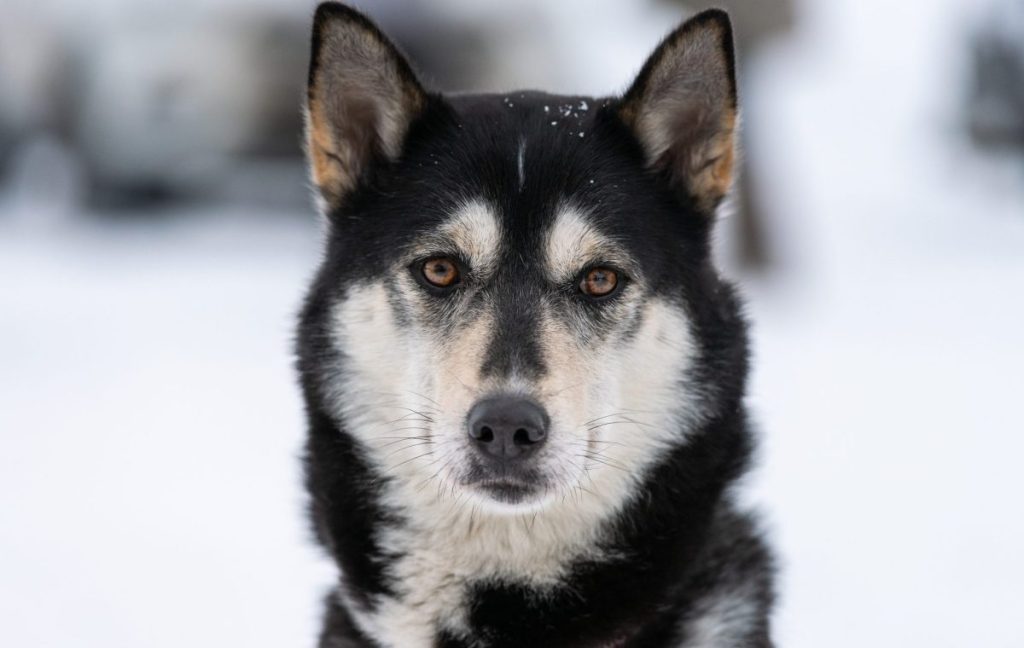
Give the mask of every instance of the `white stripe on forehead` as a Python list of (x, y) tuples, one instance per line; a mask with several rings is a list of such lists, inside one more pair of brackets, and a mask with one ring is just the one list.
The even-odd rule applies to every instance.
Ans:
[(517, 155), (517, 162), (518, 184), (519, 191), (522, 192), (525, 182), (525, 172), (524, 163), (525, 159), (526, 143), (524, 139), (520, 139)]
[(495, 267), (500, 252), (501, 236), (500, 224), (494, 209), (482, 200), (475, 199), (464, 204), (455, 211), (450, 219), (441, 226), (439, 232), (440, 244), (449, 242), (455, 246), (474, 270), (482, 272)]
[(614, 262), (625, 263), (617, 245), (593, 226), (580, 209), (570, 206), (559, 207), (555, 222), (547, 234), (545, 246), (546, 256), (545, 260), (547, 273), (552, 280), (559, 282), (570, 280), (588, 265), (595, 262)]

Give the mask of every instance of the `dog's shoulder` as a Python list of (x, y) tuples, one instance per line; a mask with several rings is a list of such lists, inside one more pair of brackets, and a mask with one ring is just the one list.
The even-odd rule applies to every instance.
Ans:
[(771, 648), (769, 614), (775, 599), (773, 584), (775, 569), (774, 558), (764, 539), (757, 518), (751, 514), (737, 511), (731, 503), (723, 502), (715, 516), (709, 542), (695, 563), (698, 567), (690, 581), (685, 595), (687, 612), (681, 621), (680, 632), (683, 641), (679, 648)]

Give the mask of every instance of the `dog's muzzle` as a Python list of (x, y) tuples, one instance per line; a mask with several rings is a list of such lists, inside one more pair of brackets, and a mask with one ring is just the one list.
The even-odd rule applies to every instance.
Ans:
[(544, 409), (535, 402), (518, 396), (500, 395), (480, 400), (471, 408), (467, 417), (467, 440), (473, 448), (471, 462), (472, 468), (464, 483), (484, 493), (492, 500), (512, 504), (518, 504), (534, 498), (539, 491), (546, 488), (547, 480), (538, 468), (537, 457), (548, 436), (550, 421)]

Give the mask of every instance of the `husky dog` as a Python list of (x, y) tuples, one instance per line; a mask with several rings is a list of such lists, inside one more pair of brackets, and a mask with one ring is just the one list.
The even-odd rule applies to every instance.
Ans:
[(734, 291), (713, 268), (709, 243), (715, 211), (733, 179), (737, 100), (730, 21), (724, 11), (707, 10), (681, 25), (657, 48), (625, 95), (606, 98), (529, 93), (442, 96), (424, 88), (395, 46), (362, 14), (332, 2), (316, 9), (308, 83), (307, 142), (311, 173), (326, 221), (325, 253), (301, 315), (297, 355), (309, 424), (306, 471), (316, 535), (341, 570), (337, 589), (329, 596), (320, 647), (458, 648), (768, 647), (773, 562), (751, 519), (734, 505), (729, 488), (747, 465), (752, 439), (743, 403), (748, 356), (745, 326)]

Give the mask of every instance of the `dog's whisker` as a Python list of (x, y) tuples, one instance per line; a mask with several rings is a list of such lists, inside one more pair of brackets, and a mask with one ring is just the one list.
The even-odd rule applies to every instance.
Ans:
[(628, 420), (616, 421), (608, 421), (590, 426), (586, 427), (589, 431), (593, 431), (602, 428), (613, 425), (624, 425), (628, 424), (651, 429), (658, 429), (657, 427), (651, 424), (634, 421), (626, 419)]
[(376, 443), (377, 439), (374, 440), (374, 447), (380, 449), (384, 449), (403, 442), (412, 441), (430, 441), (432, 437), (426, 436), (411, 436), (407, 437), (382, 437), (379, 439), (386, 439), (386, 443)]
[(389, 458), (395, 455), (409, 450), (416, 447), (429, 446), (433, 445), (433, 441), (429, 440), (425, 440), (427, 441), (422, 441), (411, 443), (410, 444), (394, 450), (385, 455), (385, 459)]
[(358, 411), (373, 412), (396, 410), (395, 415), (399, 412), (404, 412), (406, 413), (394, 420), (401, 420), (403, 416), (413, 415), (425, 418), (431, 418), (441, 413), (429, 409), (423, 410), (410, 407), (405, 404), (386, 402), (374, 402), (372, 403), (365, 403), (357, 407)]
[(441, 409), (441, 404), (437, 402), (437, 401), (412, 390), (405, 390), (409, 393), (413, 395), (426, 400)]
[(624, 472), (628, 474), (630, 471), (624, 466), (605, 457), (603, 457), (589, 453), (583, 453), (583, 456), (593, 461)]
[(391, 466), (392, 469), (396, 469), (411, 462), (424, 457), (432, 455), (432, 450), (414, 457), (410, 458)]
[[(431, 403), (431, 406), (422, 406), (426, 409), (436, 409), (440, 408), (440, 404), (433, 400), (419, 393), (409, 390), (405, 390), (406, 393), (418, 397)], [(397, 401), (403, 398), (403, 395), (396, 392), (372, 391), (363, 390), (359, 393), (374, 394), (391, 397)]]
[(420, 421), (433, 423), (434, 419), (427, 415), (417, 412), (412, 412), (402, 417), (393, 420), (392, 423), (396, 423), (404, 421)]
[[(437, 478), (445, 471), (450, 469), (452, 466), (453, 458), (449, 456), (444, 459), (442, 465), (435, 474), (431, 476), (430, 480)], [(445, 490), (447, 486), (446, 481), (443, 479), (438, 479), (437, 488), (435, 499), (439, 501), (443, 500)]]
[(410, 419), (412, 417), (418, 417), (423, 420), (431, 422), (434, 421), (433, 417), (418, 411), (412, 410), (411, 408), (401, 407), (400, 407), (394, 409), (398, 409), (408, 410), (408, 414), (390, 421), (387, 423), (395, 423)]
[(406, 426), (404, 427), (394, 428), (389, 431), (396, 432), (406, 431), (413, 430), (426, 431), (430, 431), (430, 427), (416, 426)]
[(594, 423), (611, 417), (620, 416), (621, 412), (617, 411), (597, 417), (585, 422), (586, 423), (580, 424), (583, 426), (587, 426)]

